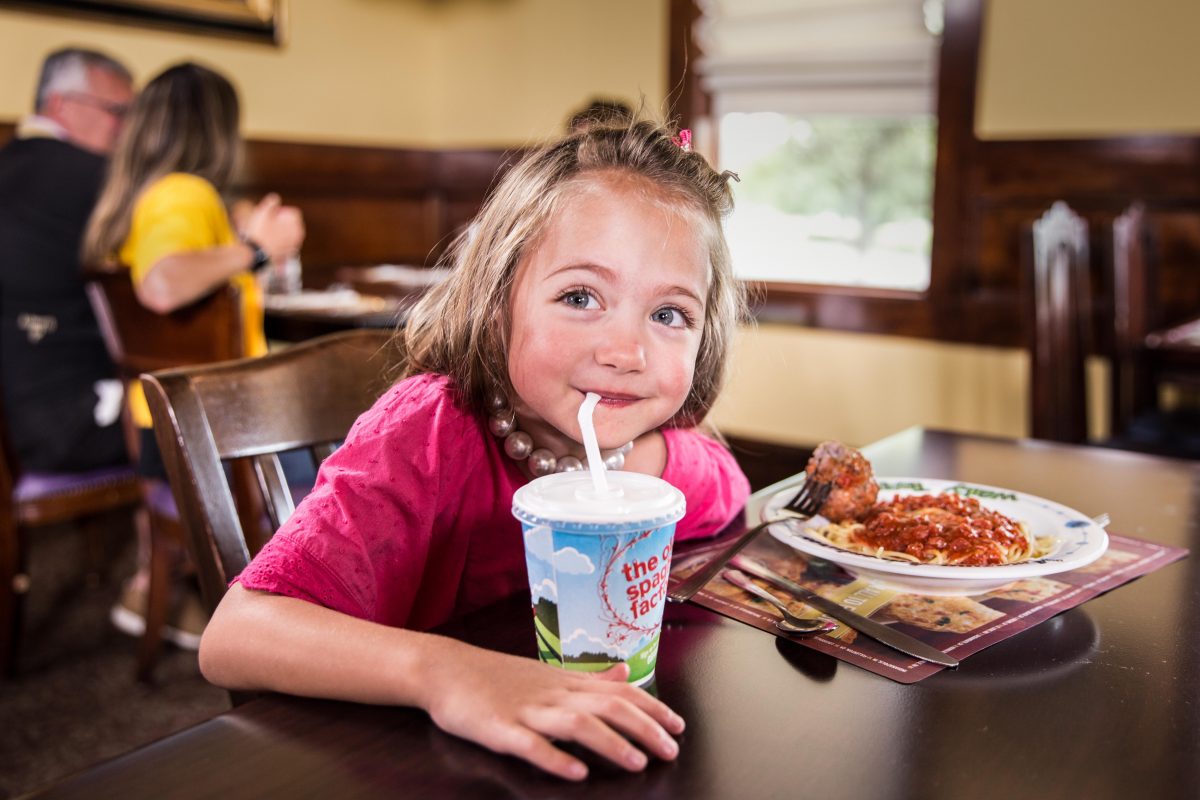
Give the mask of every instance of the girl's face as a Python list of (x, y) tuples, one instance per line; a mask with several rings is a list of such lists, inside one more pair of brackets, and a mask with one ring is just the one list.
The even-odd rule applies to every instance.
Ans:
[(510, 295), (511, 327), (508, 367), (519, 426), (533, 435), (535, 443), (544, 443), (547, 424), (577, 442), (583, 441), (576, 415), (587, 391), (602, 396), (593, 418), (601, 448), (615, 448), (666, 422), (680, 409), (690, 390), (704, 320), (709, 277), (707, 250), (695, 215), (671, 212), (668, 203), (652, 200), (654, 189), (639, 178), (605, 175), (564, 197), (559, 213), (548, 222), (540, 238), (520, 261)]

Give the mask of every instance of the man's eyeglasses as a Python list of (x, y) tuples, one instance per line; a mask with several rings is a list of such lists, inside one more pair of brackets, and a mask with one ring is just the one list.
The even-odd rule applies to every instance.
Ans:
[(71, 91), (63, 93), (65, 98), (100, 109), (118, 119), (121, 119), (129, 112), (130, 104), (111, 101), (81, 92)]

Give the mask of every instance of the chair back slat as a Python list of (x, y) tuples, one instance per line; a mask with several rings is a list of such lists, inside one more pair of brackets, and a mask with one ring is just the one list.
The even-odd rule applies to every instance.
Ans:
[(1160, 323), (1157, 293), (1157, 278), (1145, 208), (1142, 203), (1136, 203), (1113, 221), (1111, 268), (1113, 299), (1113, 357), (1111, 375), (1111, 431), (1116, 437), (1125, 434), (1133, 420), (1156, 406), (1154, 385), (1146, 361), (1145, 345), (1146, 337)]
[[(248, 540), (237, 514), (221, 461), (326, 445), (341, 441), (359, 415), (369, 408), (386, 388), (389, 331), (362, 330), (324, 336), (263, 357), (159, 372), (144, 378), (157, 436), (197, 562), (206, 604), (215, 609), (230, 580), (242, 571), (260, 544)], [(258, 482), (266, 487), (268, 515), (284, 520), (291, 513), (286, 484), (273, 464), (256, 459)]]
[(1085, 377), (1085, 360), (1090, 348), (1091, 315), (1088, 236), (1087, 223), (1060, 200), (1032, 225), (1025, 251), (1030, 262), (1024, 270), (1031, 289), (1030, 394), (1031, 433), (1033, 437), (1068, 442), (1084, 442), (1087, 438), (1087, 401)]
[(278, 529), (294, 512), (294, 501), (278, 456), (273, 453), (251, 457), (266, 501), (266, 510), (273, 529)]
[[(216, 608), (208, 599), (222, 595), (228, 582), (223, 576), (240, 570), (250, 557), (241, 529), (238, 513), (199, 398), (188, 389), (186, 376), (176, 373), (144, 378), (147, 399), (155, 425), (155, 434), (196, 567), (202, 596), (211, 610)], [(169, 395), (172, 399), (169, 405), (164, 401)]]

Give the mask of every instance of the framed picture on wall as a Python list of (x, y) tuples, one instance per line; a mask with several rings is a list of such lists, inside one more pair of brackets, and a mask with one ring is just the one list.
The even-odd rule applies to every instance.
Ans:
[(0, 7), (11, 7), (76, 17), (87, 16), (136, 25), (163, 27), (200, 33), (253, 39), (278, 45), (283, 44), (286, 18), (286, 0), (0, 0)]

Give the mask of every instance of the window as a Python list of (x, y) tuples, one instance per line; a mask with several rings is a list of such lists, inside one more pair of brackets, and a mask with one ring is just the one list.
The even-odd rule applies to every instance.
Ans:
[(733, 186), (737, 205), (726, 230), (736, 270), (745, 279), (880, 287), (919, 291), (928, 288), (932, 232), (931, 209), (936, 124), (931, 116), (786, 115), (772, 112), (732, 112), (721, 117), (718, 137), (721, 165), (737, 172), (742, 180)]
[(718, 164), (742, 178), (733, 188), (737, 205), (727, 231), (737, 274), (745, 279), (924, 291), (929, 286), (932, 203), (936, 132), (933, 108), (936, 41), (933, 31), (940, 31), (940, 1), (930, 0), (709, 0), (696, 32), (705, 54), (699, 69), (702, 85), (711, 94)]

